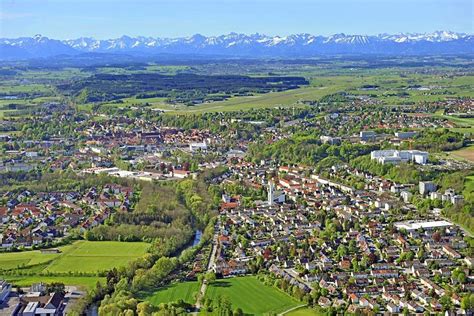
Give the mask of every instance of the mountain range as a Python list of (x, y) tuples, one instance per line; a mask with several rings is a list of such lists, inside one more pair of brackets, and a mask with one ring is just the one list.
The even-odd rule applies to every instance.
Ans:
[(270, 36), (259, 34), (248, 35), (233, 33), (225, 35), (207, 37), (197, 34), (190, 37), (173, 38), (135, 37), (124, 36), (115, 39), (99, 40), (89, 37), (67, 40), (60, 40), (52, 39), (39, 35), (32, 37), (23, 37), (14, 39), (0, 38), (0, 59), (5, 60), (44, 58), (62, 55), (77, 55), (85, 53), (106, 53), (149, 56), (163, 54), (238, 57), (308, 57), (322, 55), (350, 54), (401, 55), (474, 54), (474, 35), (444, 31), (438, 31), (431, 33), (401, 34), (357, 35), (336, 34), (329, 36), (320, 36), (308, 34), (298, 34), (286, 36)]

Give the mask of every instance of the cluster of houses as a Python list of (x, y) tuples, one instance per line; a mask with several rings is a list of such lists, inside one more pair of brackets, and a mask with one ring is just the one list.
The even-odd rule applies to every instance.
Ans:
[[(396, 314), (405, 310), (410, 313), (429, 312), (441, 312), (447, 301), (455, 312), (464, 313), (460, 306), (462, 296), (474, 291), (474, 278), (472, 274), (474, 259), (468, 255), (468, 245), (464, 240), (464, 232), (455, 225), (434, 215), (418, 215), (414, 206), (400, 201), (393, 193), (395, 185), (376, 177), (369, 179), (366, 189), (356, 190), (347, 185), (319, 177), (302, 166), (289, 167), (285, 166), (275, 167), (245, 163), (239, 163), (230, 169), (234, 175), (223, 182), (236, 182), (255, 188), (267, 187), (268, 199), (264, 201), (254, 201), (253, 206), (244, 206), (240, 197), (224, 195), (221, 203), (216, 258), (212, 268), (218, 274), (224, 277), (251, 273), (251, 262), (260, 257), (269, 272), (308, 293), (316, 290), (322, 291), (317, 303), (323, 307), (337, 307), (344, 303), (349, 311), (377, 310)], [(393, 212), (404, 207), (404, 212)]]
[[(326, 131), (327, 135), (336, 135), (344, 137), (354, 132), (354, 127), (362, 125), (364, 129), (354, 136), (348, 137), (354, 141), (364, 141), (385, 140), (394, 143), (411, 138), (415, 136), (413, 130), (428, 128), (446, 128), (455, 127), (448, 120), (431, 116), (424, 113), (416, 114), (417, 110), (413, 113), (409, 113), (385, 111), (376, 119), (374, 119), (374, 113), (370, 111), (362, 113), (346, 113), (357, 111), (357, 108), (348, 107), (347, 109), (340, 109), (340, 112), (334, 112), (327, 114), (323, 120), (315, 122), (317, 128)], [(394, 134), (386, 134), (376, 133), (374, 129), (380, 129), (393, 130), (398, 131)], [(419, 112), (424, 112), (427, 110), (421, 108)], [(406, 128), (410, 132), (403, 132)]]
[(443, 202), (449, 202), (452, 204), (458, 204), (463, 203), (464, 199), (463, 195), (457, 194), (454, 189), (448, 189), (443, 193), (437, 191), (437, 186), (434, 182), (430, 181), (419, 181), (419, 191), (422, 196), (428, 196), (432, 200), (440, 200)]
[(107, 154), (118, 147), (123, 155), (133, 156), (137, 156), (148, 153), (173, 149), (179, 149), (192, 152), (198, 150), (206, 150), (208, 146), (221, 143), (221, 138), (207, 130), (203, 129), (195, 129), (187, 130), (183, 129), (159, 126), (153, 123), (144, 121), (139, 119), (117, 118), (111, 118), (102, 122), (89, 122), (85, 125), (80, 127), (80, 132), (86, 140), (85, 145), (81, 150), (84, 152), (90, 152), (98, 154)]
[(7, 192), (4, 196), (7, 205), (0, 207), (0, 246), (4, 248), (38, 246), (68, 235), (71, 229), (77, 228), (82, 232), (103, 223), (113, 211), (129, 211), (133, 194), (132, 188), (114, 184), (107, 184), (100, 190), (93, 187), (82, 193), (73, 191), (69, 192), (38, 192), (34, 193), (29, 191), (16, 192)]
[[(68, 294), (63, 292), (49, 292), (45, 283), (38, 283), (32, 284), (30, 288), (25, 288), (26, 292), (12, 292), (12, 285), (6, 281), (0, 279), (0, 314), (4, 315), (19, 316), (41, 316), (50, 315), (59, 316), (67, 314), (66, 310), (69, 300)], [(16, 301), (13, 297), (18, 298)]]

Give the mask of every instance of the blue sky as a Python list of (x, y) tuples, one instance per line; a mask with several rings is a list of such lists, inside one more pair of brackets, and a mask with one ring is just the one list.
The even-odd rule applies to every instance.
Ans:
[(187, 36), (198, 33), (205, 35), (218, 35), (231, 32), (246, 33), (262, 33), (270, 35), (286, 35), (296, 33), (306, 33), (326, 35), (335, 33), (358, 34), (369, 34), (411, 32), (429, 32), (437, 30), (449, 30), (458, 32), (473, 33), (473, 0), (269, 0), (67, 0), (0, 0), (0, 37), (32, 36), (38, 34), (61, 39), (89, 36), (102, 39), (118, 37), (122, 35), (172, 37)]

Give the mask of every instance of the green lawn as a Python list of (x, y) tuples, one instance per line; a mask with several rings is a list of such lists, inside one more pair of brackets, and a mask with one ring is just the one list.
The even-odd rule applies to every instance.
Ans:
[(228, 279), (218, 280), (207, 288), (206, 297), (210, 298), (214, 298), (218, 296), (227, 297), (231, 302), (234, 309), (239, 307), (247, 314), (261, 315), (267, 313), (280, 313), (302, 304), (278, 289), (271, 287), (265, 285), (255, 277), (239, 277)]
[[(51, 278), (40, 274), (55, 273), (81, 272), (88, 273), (94, 273), (125, 265), (132, 260), (144, 254), (150, 244), (137, 242), (132, 243), (109, 241), (77, 241), (70, 245), (59, 247), (61, 252), (57, 254), (44, 254), (39, 251), (28, 251), (13, 253), (4, 253), (0, 254), (0, 278), (6, 278), (10, 280), (18, 280), (22, 285), (35, 282), (39, 280)], [(95, 284), (99, 278), (97, 277), (86, 277), (56, 276), (52, 278), (66, 282), (79, 282), (78, 285), (86, 285)], [(16, 275), (2, 275), (1, 270), (19, 269), (23, 272), (28, 272), (32, 276)]]
[(196, 300), (195, 295), (199, 290), (199, 282), (184, 282), (180, 283), (171, 284), (158, 290), (151, 295), (145, 297), (145, 300), (148, 301), (154, 305), (158, 305), (162, 303), (174, 302), (181, 299), (186, 302), (190, 304), (194, 304)]
[(302, 307), (295, 310), (285, 314), (287, 316), (312, 316), (323, 315), (325, 314), (319, 313), (313, 309), (305, 307)]
[(78, 241), (68, 251), (63, 253), (58, 259), (53, 261), (44, 271), (59, 272), (77, 271), (80, 272), (90, 272), (107, 270), (115, 266), (123, 266), (133, 259), (145, 253), (149, 245), (146, 243), (132, 243), (108, 241), (102, 242)]

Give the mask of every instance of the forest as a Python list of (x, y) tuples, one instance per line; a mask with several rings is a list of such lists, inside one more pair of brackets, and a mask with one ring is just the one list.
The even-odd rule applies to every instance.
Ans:
[(196, 99), (202, 100), (207, 94), (223, 94), (229, 96), (233, 94), (240, 95), (245, 95), (249, 93), (266, 93), (272, 91), (281, 91), (298, 88), (309, 83), (304, 77), (280, 77), (276, 76), (254, 77), (235, 75), (219, 75), (213, 76), (189, 74), (166, 75), (154, 74), (129, 74), (125, 75), (97, 74), (88, 78), (57, 85), (58, 89), (64, 93), (74, 96), (80, 103), (108, 101), (137, 95), (141, 98), (160, 97), (169, 97), (183, 101), (190, 101)]
[(359, 156), (368, 154), (379, 146), (375, 145), (370, 145), (354, 144), (346, 142), (339, 146), (326, 144), (322, 144), (317, 136), (311, 135), (294, 134), (292, 137), (278, 141), (268, 145), (263, 142), (255, 143), (250, 145), (248, 157), (252, 157), (252, 161), (257, 162), (263, 159), (271, 159), (286, 164), (302, 164), (314, 166), (325, 158), (329, 157), (338, 158), (342, 161), (346, 162)]

